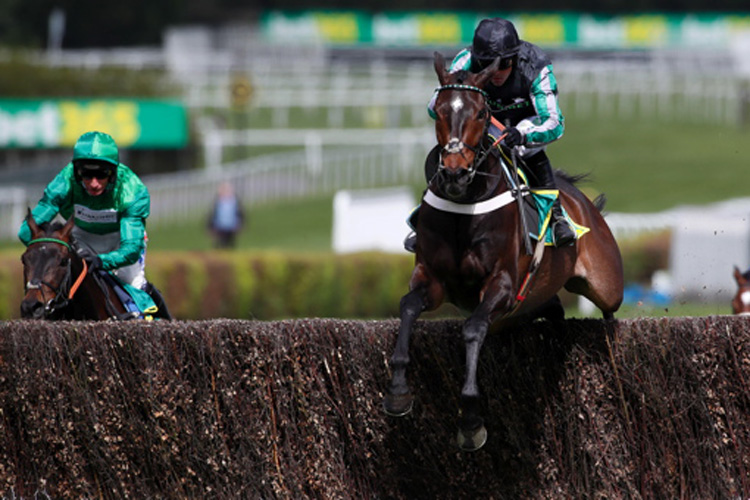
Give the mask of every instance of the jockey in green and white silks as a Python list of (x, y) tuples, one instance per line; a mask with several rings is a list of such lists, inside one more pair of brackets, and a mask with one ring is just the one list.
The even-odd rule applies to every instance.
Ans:
[[(558, 103), (558, 87), (550, 59), (540, 48), (526, 41), (520, 41), (515, 70), (511, 72), (509, 77), (501, 86), (494, 86), (491, 81), (484, 89), (490, 97), (490, 108), (494, 117), (503, 124), (516, 127), (525, 138), (525, 142), (517, 148), (521, 158), (531, 156), (545, 149), (546, 145), (562, 137), (564, 130), (564, 118)], [(471, 49), (467, 48), (457, 54), (449, 68), (449, 72), (466, 71), (477, 72), (483, 69), (478, 62), (473, 59)], [(437, 91), (428, 105), (428, 112), (434, 120), (434, 103), (437, 96)]]
[[(504, 141), (505, 145), (516, 150), (526, 165), (529, 176), (529, 182), (534, 188), (557, 191), (556, 183), (550, 163), (545, 151), (546, 145), (562, 137), (564, 130), (564, 119), (558, 103), (558, 88), (550, 59), (540, 48), (519, 38), (514, 26), (510, 21), (500, 18), (483, 19), (475, 30), (472, 46), (459, 52), (450, 65), (449, 72), (466, 71), (476, 73), (490, 66), (496, 59), (500, 59), (499, 67), (482, 89), (487, 93), (493, 117), (508, 127)], [(575, 241), (575, 234), (563, 214), (559, 199), (556, 198), (551, 210), (551, 226), (555, 247), (568, 245)], [(425, 174), (428, 182), (435, 173), (440, 152), (436, 148), (431, 152), (425, 165)], [(436, 90), (428, 106), (429, 115), (435, 119), (434, 104), (438, 94)], [(404, 243), (407, 250), (414, 250), (415, 238), (411, 234)], [(494, 129), (494, 125), (489, 128), (492, 135), (498, 137), (502, 134)]]
[[(93, 131), (83, 134), (74, 145), (73, 158), (47, 186), (40, 201), (32, 211), (32, 216), (38, 225), (52, 221), (58, 214), (67, 220), (73, 215), (75, 224), (73, 230), (78, 252), (87, 262), (91, 271), (102, 269), (113, 274), (123, 282), (147, 293), (159, 309), (156, 317), (171, 318), (160, 293), (145, 277), (146, 232), (145, 222), (150, 212), (150, 196), (147, 188), (136, 174), (127, 166), (119, 162), (119, 151), (114, 139), (106, 133)], [(18, 233), (19, 239), (26, 245), (31, 239), (31, 232), (25, 220)]]

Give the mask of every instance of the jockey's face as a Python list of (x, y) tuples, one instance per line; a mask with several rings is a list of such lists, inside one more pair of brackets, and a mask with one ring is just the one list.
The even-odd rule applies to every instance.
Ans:
[(493, 86), (500, 87), (505, 83), (511, 74), (513, 67), (511, 63), (507, 68), (502, 69), (498, 69), (492, 76), (490, 80)]
[(101, 178), (93, 177), (89, 177), (83, 176), (82, 180), (84, 188), (89, 196), (98, 196), (105, 192), (106, 189), (109, 182), (109, 177)]

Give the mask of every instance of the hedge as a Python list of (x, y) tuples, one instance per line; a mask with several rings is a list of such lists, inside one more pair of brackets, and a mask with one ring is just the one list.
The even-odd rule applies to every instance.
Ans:
[[(304, 317), (385, 318), (397, 316), (400, 299), (408, 290), (408, 283), (413, 265), (413, 257), (375, 252), (342, 255), (328, 254), (291, 254), (275, 252), (150, 252), (147, 257), (146, 273), (149, 280), (161, 290), (173, 316), (180, 319), (203, 319), (218, 318), (267, 320)], [(19, 306), (23, 295), (22, 265), (17, 255), (0, 254), (0, 319), (20, 318)]]
[(478, 452), (460, 452), (454, 442), (464, 353), (459, 320), (418, 321), (412, 340), (409, 376), (416, 399), (412, 413), (400, 419), (386, 416), (381, 407), (398, 321), (307, 319), (272, 322), (228, 320), (198, 321), (70, 322), (0, 321), (0, 498), (36, 498), (387, 499), (451, 498), (456, 499), (750, 499), (750, 322), (739, 316), (641, 319), (617, 321), (609, 336), (602, 320), (539, 321), (487, 336), (478, 372), (489, 439)]

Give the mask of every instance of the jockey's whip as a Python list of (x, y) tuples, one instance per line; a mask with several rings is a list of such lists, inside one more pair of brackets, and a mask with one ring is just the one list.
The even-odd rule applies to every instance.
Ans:
[[(525, 212), (524, 202), (522, 192), (522, 186), (518, 174), (518, 155), (516, 147), (512, 147), (511, 150), (511, 169), (514, 183), (516, 184), (516, 191), (515, 195), (517, 199), (517, 203), (519, 208), (519, 214), (522, 237), (524, 243), (524, 247), (527, 255), (531, 255), (534, 253), (529, 236)], [(505, 127), (506, 129), (510, 126), (507, 120)], [(542, 234), (539, 239), (543, 238)]]

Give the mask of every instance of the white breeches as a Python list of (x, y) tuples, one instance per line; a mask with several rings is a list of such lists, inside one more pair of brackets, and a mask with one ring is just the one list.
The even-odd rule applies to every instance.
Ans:
[[(119, 232), (115, 232), (102, 235), (90, 233), (74, 226), (73, 230), (73, 234), (79, 246), (89, 248), (98, 254), (102, 254), (110, 252), (119, 248), (120, 240), (120, 236)], [(109, 271), (123, 281), (138, 289), (144, 289), (147, 282), (145, 276), (145, 262), (146, 250), (145, 249), (136, 263)]]

